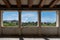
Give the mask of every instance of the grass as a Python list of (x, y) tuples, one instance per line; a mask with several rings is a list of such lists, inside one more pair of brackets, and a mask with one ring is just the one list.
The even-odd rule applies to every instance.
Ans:
[(19, 26), (15, 23), (3, 23), (3, 26), (8, 27), (6, 26), (11, 26), (9, 27), (14, 26)]
[(43, 24), (40, 26), (45, 27), (53, 27), (57, 25), (55, 24), (48, 24), (50, 25), (46, 24)]
[[(3, 26), (7, 27), (11, 26), (9, 27), (16, 27), (14, 26), (18, 27), (18, 24), (14, 23), (3, 23)], [(26, 26), (30, 27), (37, 26), (37, 24), (35, 23), (29, 23), (31, 24), (27, 23), (28, 24), (25, 23), (20, 26)], [(55, 26), (57, 25), (53, 23), (51, 24), (41, 24), (42, 27), (48, 27)]]

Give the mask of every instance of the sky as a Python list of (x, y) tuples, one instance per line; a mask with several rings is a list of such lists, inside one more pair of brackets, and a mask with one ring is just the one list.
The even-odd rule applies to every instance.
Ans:
[(4, 11), (3, 14), (3, 20), (18, 20), (18, 11)]
[(52, 22), (50, 23), (56, 22), (56, 11), (42, 11), (41, 14), (41, 22)]
[[(37, 22), (38, 20), (38, 12), (36, 11), (22, 11), (21, 14), (21, 21), (24, 22)], [(41, 22), (55, 22), (56, 20), (56, 11), (42, 11), (41, 14)], [(18, 11), (4, 11), (3, 14), (3, 20), (18, 20)]]

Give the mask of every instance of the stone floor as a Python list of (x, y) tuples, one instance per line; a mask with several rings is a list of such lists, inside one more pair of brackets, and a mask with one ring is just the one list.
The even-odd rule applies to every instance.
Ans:
[(21, 38), (23, 39), (17, 38), (0, 38), (0, 40), (60, 40), (60, 38)]

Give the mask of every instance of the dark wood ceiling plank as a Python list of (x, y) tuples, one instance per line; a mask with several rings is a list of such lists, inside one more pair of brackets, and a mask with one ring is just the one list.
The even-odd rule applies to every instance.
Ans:
[(60, 0), (53, 0), (49, 5), (50, 8), (54, 7), (56, 4), (56, 2), (57, 4)]
[(6, 8), (2, 7), (4, 8), (0, 8), (0, 10), (22, 10), (20, 11), (25, 10), (60, 10), (60, 8), (30, 8), (32, 9), (28, 8), (14, 8), (16, 7), (12, 8)]
[(16, 0), (17, 6), (19, 9), (21, 6), (21, 0)]
[(8, 8), (12, 7), (9, 5), (11, 5), (9, 1), (7, 0), (3, 0), (3, 1)]
[(33, 0), (28, 0), (28, 4), (29, 8), (31, 8), (33, 4)]
[(43, 7), (45, 1), (44, 0), (40, 0), (39, 7), (39, 8)]

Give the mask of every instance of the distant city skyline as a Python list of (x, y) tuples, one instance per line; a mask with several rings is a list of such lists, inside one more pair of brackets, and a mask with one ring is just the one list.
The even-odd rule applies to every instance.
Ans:
[[(36, 11), (22, 11), (21, 14), (21, 21), (24, 22), (37, 22), (38, 20), (38, 12)], [(42, 11), (41, 14), (41, 22), (55, 22), (56, 20), (56, 11)], [(3, 14), (3, 20), (18, 20), (18, 11), (4, 11)]]

